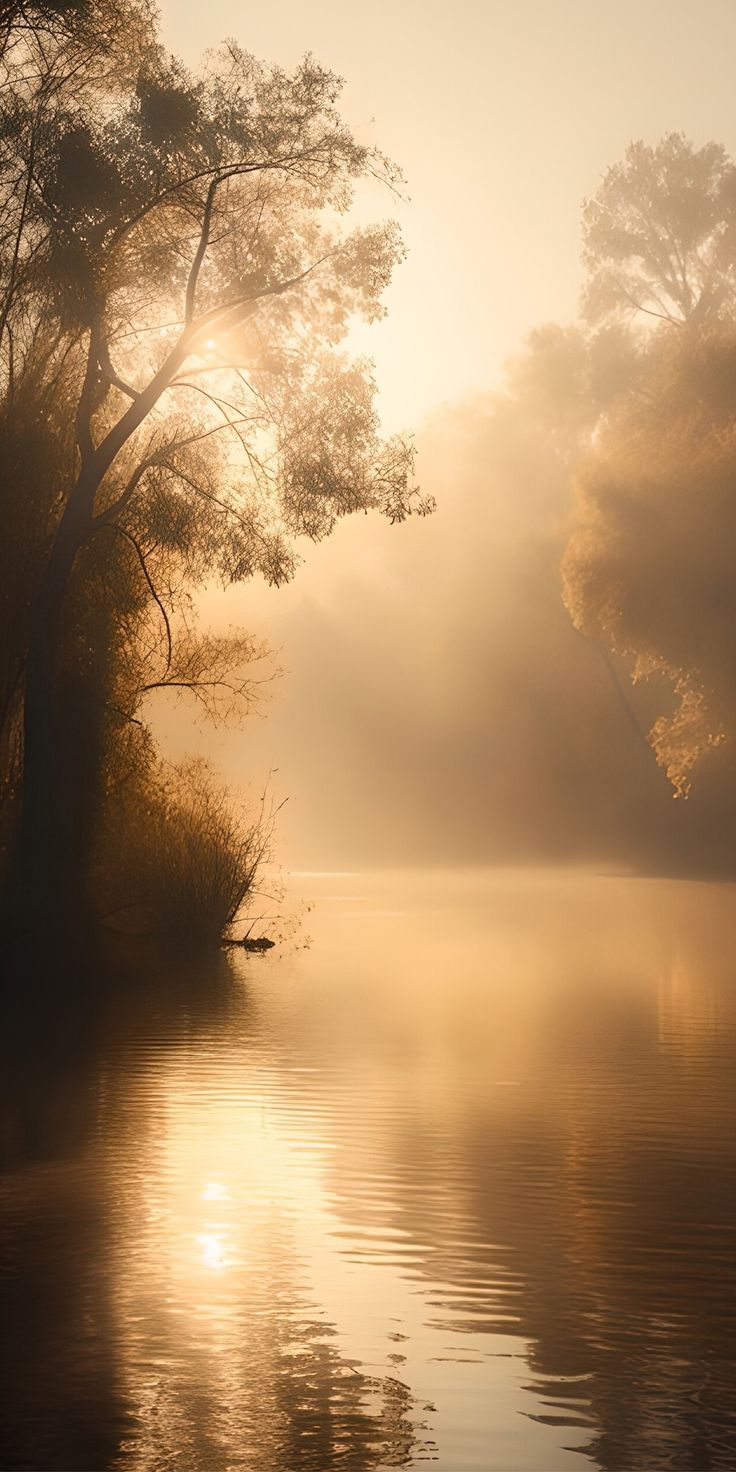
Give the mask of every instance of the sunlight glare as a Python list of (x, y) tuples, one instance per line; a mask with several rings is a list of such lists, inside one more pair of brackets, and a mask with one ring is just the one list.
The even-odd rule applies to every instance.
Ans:
[(221, 1201), (230, 1199), (229, 1194), (226, 1188), (221, 1182), (207, 1182), (200, 1194), (200, 1199), (208, 1201)]
[(197, 1236), (196, 1240), (200, 1250), (200, 1260), (204, 1267), (220, 1271), (226, 1264), (223, 1237), (215, 1233), (204, 1233)]

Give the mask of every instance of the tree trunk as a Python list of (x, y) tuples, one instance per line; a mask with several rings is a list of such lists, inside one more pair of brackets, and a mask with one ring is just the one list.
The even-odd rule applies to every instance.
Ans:
[(18, 878), (20, 910), (42, 923), (75, 924), (84, 912), (83, 829), (63, 738), (58, 677), (58, 656), (61, 640), (64, 602), (76, 558), (89, 530), (99, 477), (83, 469), (74, 485), (57, 530), (32, 612), (25, 684), (23, 742), (23, 776)]
[[(84, 918), (86, 906), (84, 863), (86, 834), (81, 812), (79, 787), (72, 779), (72, 768), (63, 739), (58, 678), (58, 656), (61, 639), (63, 606), (76, 558), (93, 524), (96, 494), (114, 459), (154, 407), (189, 353), (189, 338), (186, 333), (170, 352), (157, 372), (97, 447), (93, 446), (90, 432), (91, 394), (97, 371), (95, 350), (91, 343), (86, 377), (77, 418), (88, 426), (82, 466), (60, 520), (32, 613), (26, 672), (23, 743), (23, 786), (16, 899), (23, 914), (34, 919), (41, 915), (68, 929)], [(90, 803), (89, 782), (82, 799)]]

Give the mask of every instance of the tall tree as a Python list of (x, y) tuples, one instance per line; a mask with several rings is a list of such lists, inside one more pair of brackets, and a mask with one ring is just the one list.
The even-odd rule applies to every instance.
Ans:
[[(74, 650), (75, 606), (97, 606), (104, 651), (122, 652), (126, 673), (121, 719), (134, 720), (142, 694), (158, 685), (194, 689), (205, 703), (244, 688), (234, 677), (251, 645), (197, 637), (181, 598), (189, 587), (214, 576), (233, 582), (259, 572), (276, 583), (293, 575), (296, 537), (324, 538), (342, 514), (374, 508), (394, 520), (428, 509), (412, 485), (412, 446), (402, 439), (380, 440), (370, 365), (349, 360), (339, 348), (354, 316), (378, 317), (384, 288), (402, 252), (397, 228), (389, 222), (346, 232), (341, 226), (357, 179), (377, 180), (395, 190), (399, 176), (381, 153), (358, 142), (336, 112), (340, 82), (308, 57), (292, 74), (259, 63), (231, 42), (212, 55), (196, 77), (153, 44), (143, 65), (113, 66), (98, 24), (102, 8), (79, 3), (5, 8), (0, 199), (6, 291), (0, 315), (0, 370), (9, 503), (19, 504), (29, 471), (26, 453), (42, 405), (41, 531), (34, 529), (25, 634), (10, 684), (22, 690), (23, 770), (22, 850), (26, 880), (57, 896), (59, 854), (75, 859), (79, 791), (89, 776), (65, 717), (61, 673), (72, 661), (79, 676), (89, 649)], [(112, 0), (104, 11), (116, 26), (128, 15), (138, 38), (146, 32), (144, 8)], [(140, 601), (115, 597), (115, 570), (123, 544)], [(139, 649), (130, 633), (143, 608), (158, 620), (159, 638)], [(70, 862), (68, 890), (79, 878)]]

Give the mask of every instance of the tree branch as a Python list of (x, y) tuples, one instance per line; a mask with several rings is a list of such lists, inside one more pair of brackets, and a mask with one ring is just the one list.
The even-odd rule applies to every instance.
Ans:
[(338, 253), (333, 249), (309, 265), (304, 271), (293, 277), (264, 287), (228, 302), (222, 303), (209, 309), (191, 321), (179, 341), (183, 344), (189, 333), (189, 343), (185, 357), (193, 350), (197, 340), (204, 332), (227, 331), (240, 324), (250, 307), (258, 301), (273, 296), (279, 296), (305, 281), (320, 265)]
[[(250, 306), (257, 301), (266, 297), (281, 295), (303, 282), (322, 264), (337, 252), (331, 250), (294, 277), (251, 293), (231, 303), (225, 303), (202, 314), (187, 325), (146, 387), (138, 393), (134, 401), (95, 449), (89, 433), (87, 441), (89, 454), (94, 453), (97, 463), (96, 468), (100, 483), (121, 449), (149, 415), (165, 391), (170, 388), (175, 377), (203, 334), (215, 330), (229, 330), (240, 322)], [(92, 333), (90, 345), (90, 359), (94, 348), (94, 367), (98, 356), (98, 334)]]
[(228, 178), (272, 171), (277, 172), (286, 170), (299, 163), (305, 163), (310, 157), (309, 150), (285, 155), (283, 157), (252, 164), (241, 163), (228, 166), (214, 165), (196, 172), (166, 187), (146, 203), (126, 221), (122, 223), (110, 236), (108, 244), (115, 245), (122, 239), (144, 218), (166, 200), (208, 178), (219, 184)]
[(126, 539), (132, 546), (136, 553), (145, 579), (152, 597), (160, 610), (165, 625), (167, 644), (167, 655), (165, 676), (171, 668), (173, 646), (170, 622), (164, 605), (152, 581), (143, 552), (135, 537), (126, 529), (116, 523), (111, 523), (111, 529)]
[(124, 489), (114, 502), (94, 518), (93, 530), (105, 525), (113, 523), (113, 518), (126, 507), (146, 471), (158, 462), (155, 455), (145, 459), (138, 465), (128, 481)]
[(109, 348), (101, 333), (97, 353), (98, 361), (100, 369), (111, 385), (133, 400), (139, 398), (139, 392), (126, 383), (115, 371), (110, 358)]
[(14, 245), (5, 297), (0, 315), (0, 338), (5, 327), (11, 309), (17, 274), (18, 264), (33, 177), (36, 140), (35, 125), (31, 130), (31, 135), (24, 192)]
[(91, 424), (95, 387), (98, 373), (99, 331), (94, 324), (90, 330), (90, 335), (85, 373), (76, 414), (76, 440), (83, 466), (90, 461), (95, 452)]
[(622, 293), (632, 306), (638, 311), (677, 326), (684, 326), (683, 321), (672, 315), (665, 312), (658, 312), (651, 308), (645, 307), (632, 296), (619, 280), (617, 284)]
[(185, 296), (185, 310), (184, 315), (185, 323), (189, 323), (193, 318), (198, 277), (208, 248), (212, 213), (217, 189), (225, 176), (219, 176), (211, 181), (208, 189), (199, 241), (188, 278)]

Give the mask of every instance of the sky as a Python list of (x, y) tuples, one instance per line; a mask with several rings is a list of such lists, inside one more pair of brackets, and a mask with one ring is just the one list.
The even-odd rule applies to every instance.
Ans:
[[(473, 454), (452, 455), (454, 416), (473, 400), (479, 413), (503, 380), (503, 366), (540, 322), (574, 319), (580, 286), (580, 206), (633, 138), (655, 143), (667, 131), (683, 131), (697, 146), (714, 138), (736, 156), (732, 61), (736, 51), (736, 6), (733, 1), (603, 0), (456, 0), (375, 0), (369, 8), (334, 0), (279, 0), (249, 8), (230, 0), (210, 0), (206, 6), (163, 0), (165, 41), (190, 64), (224, 36), (232, 36), (258, 57), (290, 67), (308, 50), (346, 80), (341, 111), (362, 139), (375, 142), (404, 168), (410, 199), (401, 205), (379, 196), (371, 204), (400, 220), (409, 253), (387, 295), (387, 320), (355, 333), (354, 346), (375, 358), (381, 415), (387, 431), (417, 430), (420, 481), (438, 496), (436, 517), (396, 529), (374, 520), (348, 519), (324, 545), (307, 548), (294, 584), (276, 591), (254, 583), (204, 598), (208, 618), (245, 625), (270, 641), (284, 672), (260, 718), (247, 721), (244, 731), (195, 732), (181, 712), (161, 723), (166, 749), (177, 756), (194, 745), (215, 759), (229, 782), (261, 784), (273, 768), (273, 796), (290, 800), (279, 821), (279, 853), (289, 867), (325, 867), (431, 856), (477, 861), (485, 853), (478, 790), (493, 771), (484, 806), (496, 809), (498, 792), (522, 786), (540, 765), (536, 737), (527, 735), (526, 767), (502, 769), (498, 712), (526, 709), (527, 725), (545, 729), (561, 700), (534, 661), (535, 641), (558, 595), (548, 578), (538, 624), (527, 621), (526, 681), (516, 693), (503, 658), (510, 619), (518, 617), (512, 586), (529, 561), (519, 528), (512, 529), (509, 555), (497, 544), (486, 511), (487, 567), (475, 548), (481, 501), (502, 516), (505, 497), (516, 495), (504, 445), (473, 428)], [(561, 728), (549, 778), (558, 793), (579, 784), (567, 730)], [(614, 738), (599, 784), (621, 769), (621, 752)], [(576, 825), (562, 812), (549, 817), (549, 831)], [(467, 646), (475, 650), (462, 681), (455, 671)], [(438, 683), (451, 682), (441, 720)], [(651, 803), (670, 805), (670, 793), (655, 791)], [(577, 658), (559, 643), (551, 658)], [(541, 787), (535, 804), (541, 812), (550, 794)]]
[(414, 425), (438, 404), (493, 385), (506, 357), (537, 322), (574, 316), (579, 286), (579, 216), (581, 201), (595, 190), (602, 173), (634, 137), (654, 140), (669, 130), (683, 130), (697, 143), (714, 137), (736, 152), (736, 117), (733, 106), (733, 58), (736, 53), (736, 7), (731, 0), (562, 0), (455, 0), (374, 0), (369, 7), (339, 0), (270, 0), (267, 5), (247, 6), (235, 0), (211, 0), (205, 5), (164, 0), (162, 11), (166, 41), (190, 64), (224, 36), (232, 36), (261, 59), (292, 67), (307, 50), (345, 79), (342, 112), (363, 138), (374, 140), (403, 167), (411, 202), (399, 209), (387, 198), (386, 212), (399, 216), (410, 253), (387, 298), (389, 317), (364, 339), (378, 367), (383, 417), (390, 430)]

